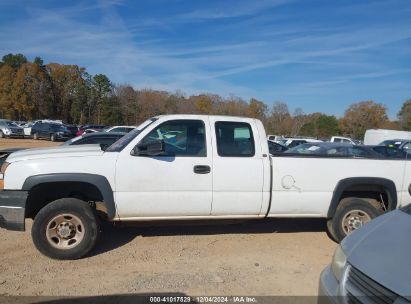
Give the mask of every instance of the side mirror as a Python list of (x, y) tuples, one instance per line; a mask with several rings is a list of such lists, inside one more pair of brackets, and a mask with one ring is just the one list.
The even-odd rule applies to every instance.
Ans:
[(165, 152), (165, 144), (163, 140), (155, 140), (147, 143), (141, 143), (135, 146), (131, 152), (131, 155), (136, 156), (140, 155), (141, 156), (156, 156), (160, 155)]

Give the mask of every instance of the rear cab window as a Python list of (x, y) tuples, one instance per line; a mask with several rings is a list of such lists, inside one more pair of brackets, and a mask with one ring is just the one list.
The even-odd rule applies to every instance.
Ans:
[(215, 128), (217, 143), (217, 152), (219, 156), (224, 157), (253, 157), (255, 154), (255, 144), (252, 129), (250, 123), (240, 122), (219, 121), (215, 123)]

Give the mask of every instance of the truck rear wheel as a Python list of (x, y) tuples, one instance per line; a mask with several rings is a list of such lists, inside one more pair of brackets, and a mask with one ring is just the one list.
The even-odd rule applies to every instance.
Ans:
[(98, 219), (94, 211), (87, 202), (73, 198), (63, 198), (52, 202), (41, 209), (34, 219), (34, 223), (32, 229), (32, 235), (33, 243), (39, 251), (50, 258), (71, 260), (80, 258), (87, 254), (94, 246), (98, 238), (99, 230)]
[(348, 235), (355, 230), (360, 228), (367, 223), (376, 217), (382, 214), (382, 211), (377, 209), (367, 201), (359, 198), (347, 198), (342, 200), (338, 206), (333, 218), (329, 219), (327, 223), (327, 227), (330, 234), (335, 241), (340, 242)]

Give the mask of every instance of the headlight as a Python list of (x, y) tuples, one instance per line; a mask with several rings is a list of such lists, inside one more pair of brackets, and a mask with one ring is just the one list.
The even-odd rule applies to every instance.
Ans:
[(7, 133), (7, 135), (11, 133), (11, 130), (9, 128), (5, 128), (4, 130), (6, 135)]
[(334, 254), (331, 266), (333, 272), (337, 280), (340, 281), (342, 277), (344, 267), (345, 267), (347, 261), (346, 256), (342, 249), (341, 245), (339, 245), (336, 249)]

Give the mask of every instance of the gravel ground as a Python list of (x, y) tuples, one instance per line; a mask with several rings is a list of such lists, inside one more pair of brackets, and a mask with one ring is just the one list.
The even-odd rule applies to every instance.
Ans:
[[(258, 221), (198, 223), (161, 223), (120, 227), (109, 224), (104, 225), (101, 238), (97, 246), (88, 257), (75, 261), (57, 261), (44, 257), (35, 249), (30, 236), (31, 221), (27, 221), (27, 232), (13, 232), (0, 229), (0, 295), (55, 296), (84, 296), (139, 293), (178, 293), (190, 295), (317, 295), (319, 274), (330, 261), (336, 244), (327, 237), (325, 221), (316, 219), (268, 219)], [(0, 139), (0, 148), (21, 146), (34, 147), (55, 145), (47, 141)]]

